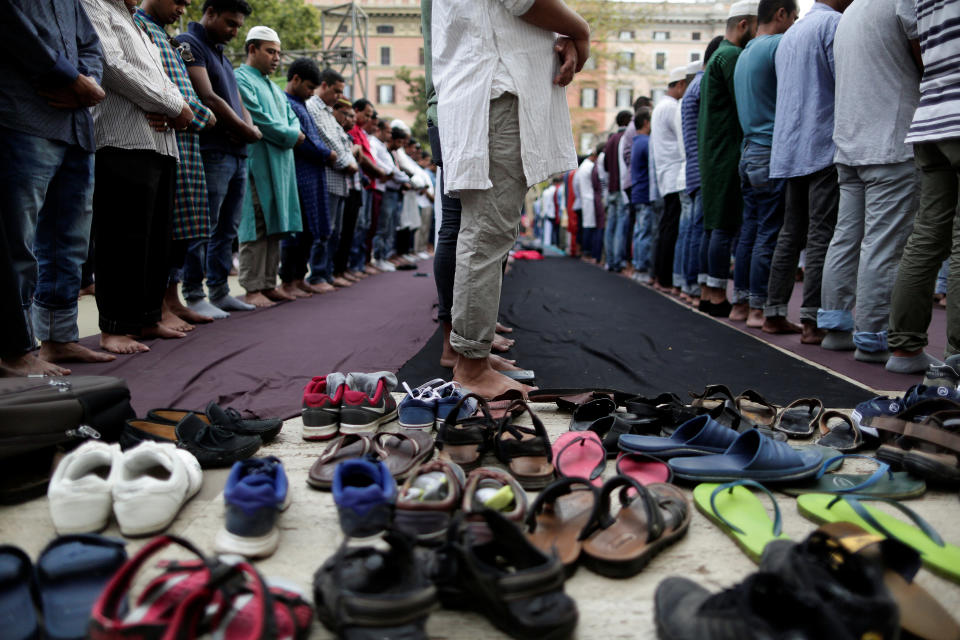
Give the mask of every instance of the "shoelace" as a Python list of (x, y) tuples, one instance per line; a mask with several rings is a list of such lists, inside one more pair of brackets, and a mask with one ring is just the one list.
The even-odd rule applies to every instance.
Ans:
[(451, 382), (446, 384), (442, 379), (438, 378), (425, 383), (412, 390), (407, 383), (403, 381), (402, 385), (410, 398), (428, 401), (433, 401), (438, 400), (441, 396), (438, 391), (452, 384), (459, 386), (459, 383)]

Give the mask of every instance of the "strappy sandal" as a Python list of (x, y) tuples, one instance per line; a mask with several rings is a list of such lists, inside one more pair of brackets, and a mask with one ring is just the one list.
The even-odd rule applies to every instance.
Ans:
[(729, 402), (733, 407), (737, 406), (736, 400), (729, 388), (724, 385), (716, 384), (712, 385), (707, 385), (701, 394), (690, 392), (692, 399), (691, 406), (711, 410), (723, 405)]
[(957, 486), (960, 482), (960, 437), (957, 432), (960, 421), (960, 412), (954, 411), (934, 413), (922, 424), (908, 424), (904, 431), (904, 439), (907, 450), (904, 454), (903, 465), (909, 472), (931, 482), (949, 486)]
[[(492, 436), (499, 424), (491, 414), (488, 402), (477, 394), (469, 393), (464, 395), (446, 419), (439, 423), (435, 444), (441, 458), (457, 464), (467, 473), (480, 465), (483, 454), (489, 450)], [(452, 421), (448, 418), (458, 416), (462, 405), (470, 399), (477, 401), (479, 415)]]
[(562, 478), (552, 483), (539, 493), (526, 518), (526, 529), (527, 537), (534, 546), (547, 553), (555, 553), (563, 565), (568, 578), (575, 572), (582, 548), (582, 543), (586, 536), (598, 502), (599, 492), (592, 484), (582, 478)]
[[(652, 484), (646, 487), (626, 476), (616, 476), (606, 482), (600, 492), (600, 497), (588, 537), (583, 543), (581, 562), (593, 572), (612, 578), (625, 578), (638, 574), (656, 554), (685, 535), (691, 519), (689, 503), (679, 488), (668, 484)], [(610, 496), (618, 488), (621, 508), (615, 517), (610, 512)]]
[(598, 419), (608, 416), (616, 411), (616, 405), (614, 401), (608, 397), (604, 397), (591, 400), (581, 405), (574, 410), (569, 427), (569, 431), (585, 431)]
[(555, 402), (559, 408), (563, 410), (572, 411), (582, 404), (596, 398), (605, 397), (611, 398), (618, 406), (623, 405), (627, 400), (636, 396), (637, 394), (609, 388), (545, 388), (528, 391), (527, 396), (529, 402)]
[(737, 407), (743, 417), (749, 420), (754, 424), (758, 426), (771, 427), (776, 420), (780, 408), (766, 400), (759, 392), (748, 388), (735, 398)]
[(508, 467), (510, 471), (524, 489), (539, 489), (550, 483), (554, 478), (553, 454), (548, 435), (543, 423), (533, 412), (525, 401), (519, 400), (514, 403), (529, 414), (533, 423), (532, 427), (521, 426), (514, 423), (514, 417), (509, 415), (500, 421), (493, 443), (497, 459)]
[(614, 414), (601, 418), (590, 425), (589, 430), (595, 433), (602, 439), (602, 443), (608, 458), (615, 458), (620, 452), (619, 440), (621, 435), (629, 435), (638, 433), (639, 431), (635, 426), (621, 417), (624, 414)]
[(852, 452), (863, 448), (867, 443), (865, 435), (850, 417), (839, 411), (830, 410), (822, 412), (818, 422), (821, 435), (816, 444), (833, 448), (841, 452)]
[(906, 449), (903, 445), (903, 435), (908, 425), (922, 422), (927, 416), (946, 411), (960, 411), (960, 404), (949, 399), (943, 398), (935, 398), (917, 402), (894, 416), (882, 415), (863, 418), (858, 420), (854, 415), (854, 420), (859, 422), (860, 429), (867, 428), (876, 430), (880, 441), (880, 445), (876, 454), (878, 458), (894, 466), (902, 466)]
[(311, 467), (308, 475), (307, 482), (311, 487), (323, 490), (329, 490), (332, 486), (335, 467), (343, 460), (363, 457), (373, 449), (373, 443), (370, 436), (365, 434), (349, 434), (339, 436), (328, 445)]
[(434, 448), (434, 439), (430, 434), (422, 431), (409, 431), (400, 433), (380, 432), (373, 436), (372, 443), (373, 450), (384, 464), (392, 476), (397, 480), (403, 480), (422, 462), (426, 461), (432, 456)]
[(802, 398), (794, 401), (785, 407), (779, 414), (773, 426), (774, 429), (787, 435), (788, 438), (805, 438), (811, 436), (815, 431), (824, 408), (821, 400), (817, 398)]
[(552, 446), (554, 453), (554, 464), (557, 474), (561, 478), (578, 478), (583, 479), (599, 487), (602, 483), (602, 475), (606, 465), (607, 453), (598, 435), (592, 431), (584, 432), (566, 432), (560, 435)]

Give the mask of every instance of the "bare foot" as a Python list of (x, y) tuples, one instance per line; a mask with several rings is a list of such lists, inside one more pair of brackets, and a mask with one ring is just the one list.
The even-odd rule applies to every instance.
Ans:
[(181, 302), (176, 283), (168, 287), (165, 293), (163, 304), (163, 312), (169, 311), (189, 326), (189, 329), (176, 327), (169, 321), (165, 318), (160, 321), (176, 330), (185, 331), (193, 330), (193, 324), (204, 324), (213, 322), (213, 318), (209, 316), (199, 313), (188, 308)]
[(495, 331), (499, 333), (509, 334), (514, 332), (514, 329), (512, 327), (508, 327), (504, 325), (499, 322), (496, 323)]
[(490, 366), (496, 371), (515, 371), (522, 370), (520, 366), (516, 366), (516, 360), (509, 359), (493, 354), (489, 356)]
[(39, 353), (39, 358), (48, 362), (86, 362), (93, 363), (115, 361), (115, 355), (94, 351), (75, 342), (61, 342), (43, 341)]
[(766, 317), (761, 327), (762, 332), (773, 334), (792, 334), (801, 333), (801, 327), (795, 323), (789, 321), (786, 317), (779, 316)]
[(278, 288), (294, 298), (302, 298), (311, 297), (313, 293), (303, 289), (300, 285), (301, 281), (294, 282), (284, 283)]
[(283, 291), (279, 287), (261, 291), (264, 296), (270, 300), (277, 302), (288, 301), (292, 301), (296, 299), (296, 297)]
[(492, 345), (492, 349), (498, 352), (506, 352), (515, 344), (515, 340), (506, 338), (497, 334), (495, 334)]
[(245, 302), (259, 308), (266, 308), (274, 306), (276, 304), (260, 292), (254, 292), (243, 295), (240, 299)]
[(680, 297), (679, 295), (680, 300), (687, 304), (691, 303), (692, 299), (689, 295), (684, 292), (681, 292)]
[(305, 286), (307, 287), (309, 291), (315, 294), (322, 294), (331, 292), (337, 289), (327, 282), (322, 281), (316, 284), (304, 282)]
[(453, 380), (458, 382), (466, 389), (486, 399), (490, 399), (514, 389), (519, 391), (525, 395), (534, 388), (515, 381), (499, 373), (492, 368), (489, 358), (475, 359), (460, 357), (454, 368)]
[(332, 284), (336, 287), (344, 288), (347, 287), (352, 286), (353, 283), (341, 276), (335, 276)]
[(737, 303), (733, 305), (728, 317), (731, 321), (742, 322), (747, 319), (749, 312), (749, 304), (745, 302), (741, 303)]
[(375, 275), (383, 272), (376, 267), (371, 264), (367, 264), (364, 269), (364, 272), (369, 275)]
[(344, 279), (352, 283), (359, 282), (360, 278), (352, 273), (350, 272), (345, 272), (341, 275)]
[(101, 333), (100, 340), (100, 346), (105, 350), (117, 354), (132, 354), (150, 351), (149, 347), (139, 342), (130, 336), (124, 335)]
[(746, 322), (746, 326), (750, 328), (761, 328), (764, 323), (763, 309), (754, 308), (750, 308)]
[(816, 324), (809, 322), (802, 322), (801, 344), (817, 345), (821, 344), (827, 332), (825, 330), (817, 328)]
[(186, 337), (185, 333), (180, 331), (174, 330), (159, 322), (158, 324), (151, 327), (144, 327), (142, 330), (142, 337), (147, 338), (178, 339)]
[(32, 375), (51, 376), (62, 376), (71, 374), (71, 370), (67, 368), (59, 366), (51, 362), (38, 358), (35, 352), (29, 352), (19, 357), (0, 361), (0, 372), (7, 376), (23, 377)]
[(457, 361), (458, 355), (456, 351), (454, 351), (450, 343), (450, 336), (452, 329), (452, 325), (448, 320), (442, 323), (444, 334), (443, 347), (440, 362), (440, 366), (450, 368), (454, 367)]
[(81, 298), (87, 295), (95, 296), (95, 283), (92, 283), (86, 287), (80, 288), (78, 298)]
[(191, 324), (183, 320), (171, 310), (169, 308), (165, 301), (162, 305), (162, 313), (160, 323), (161, 324), (171, 330), (179, 332), (187, 332), (192, 331), (195, 327)]

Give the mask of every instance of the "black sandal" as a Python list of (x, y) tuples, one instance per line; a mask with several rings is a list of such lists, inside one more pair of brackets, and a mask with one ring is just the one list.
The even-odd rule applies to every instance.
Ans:
[(533, 412), (525, 401), (519, 400), (513, 403), (513, 407), (517, 407), (529, 413), (533, 423), (532, 427), (522, 426), (514, 424), (515, 417), (509, 413), (500, 423), (493, 442), (496, 458), (505, 464), (524, 489), (539, 489), (550, 483), (555, 477), (552, 449), (547, 432), (542, 422)]
[[(458, 464), (466, 473), (480, 466), (482, 457), (490, 448), (492, 435), (498, 427), (498, 423), (492, 416), (487, 401), (477, 394), (469, 393), (463, 396), (445, 420), (439, 423), (435, 444), (440, 458)], [(477, 400), (479, 414), (457, 420), (462, 405), (470, 398)]]

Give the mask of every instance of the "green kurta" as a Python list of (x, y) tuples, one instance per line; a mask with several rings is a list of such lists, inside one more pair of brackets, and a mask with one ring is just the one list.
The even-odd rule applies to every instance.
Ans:
[[(300, 124), (281, 89), (266, 76), (256, 69), (245, 64), (234, 70), (243, 104), (250, 113), (253, 122), (264, 135), (259, 142), (248, 145), (248, 163), (249, 179), (254, 181), (258, 197), (261, 204), (268, 235), (302, 231), (301, 212), (298, 197), (293, 149), (299, 138)], [(239, 242), (249, 242), (257, 240), (255, 219), (251, 191), (248, 187), (245, 195), (238, 235)]]
[(734, 69), (742, 49), (724, 39), (707, 64), (701, 82), (701, 93), (698, 123), (698, 155), (701, 177), (701, 186), (705, 229), (735, 229), (741, 224), (743, 203), (738, 169), (742, 136), (742, 131), (737, 112), (734, 89)]

